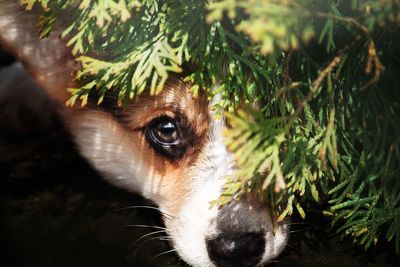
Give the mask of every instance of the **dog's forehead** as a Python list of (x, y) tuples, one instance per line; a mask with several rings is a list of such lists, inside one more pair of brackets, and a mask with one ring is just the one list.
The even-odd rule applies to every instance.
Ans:
[(132, 103), (127, 106), (124, 112), (130, 117), (130, 127), (137, 128), (147, 123), (153, 118), (165, 115), (173, 117), (184, 116), (190, 125), (191, 124), (196, 132), (201, 132), (208, 128), (210, 119), (210, 109), (206, 94), (202, 93), (195, 97), (191, 92), (191, 84), (183, 81), (182, 78), (171, 77), (165, 85), (161, 93), (155, 95), (151, 95), (147, 93), (141, 95)]

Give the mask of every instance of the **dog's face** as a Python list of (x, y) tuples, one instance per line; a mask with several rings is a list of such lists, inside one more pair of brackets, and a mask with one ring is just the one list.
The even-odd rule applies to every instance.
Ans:
[[(220, 209), (211, 206), (210, 202), (218, 198), (222, 192), (226, 178), (234, 173), (235, 165), (231, 153), (226, 149), (223, 132), (225, 125), (223, 118), (218, 120), (214, 119), (207, 96), (203, 94), (194, 99), (189, 90), (190, 86), (177, 77), (173, 77), (167, 83), (161, 94), (154, 96), (144, 94), (126, 106), (109, 112), (95, 105), (79, 108), (60, 110), (60, 115), (64, 120), (82, 154), (111, 183), (127, 190), (136, 192), (151, 200), (159, 206), (164, 216), (167, 231), (174, 249), (189, 264), (196, 267), (221, 266), (256, 266), (268, 261), (277, 256), (286, 244), (288, 232), (286, 223), (275, 224), (265, 204), (258, 202), (253, 196), (249, 195)], [(63, 43), (56, 38), (39, 41), (33, 27), (35, 18), (18, 19), (17, 6), (6, 0), (0, 0), (0, 40), (18, 55), (36, 79), (52, 98), (63, 103), (66, 99), (65, 88), (71, 86), (72, 80), (71, 72), (76, 69), (73, 60)]]
[(96, 108), (81, 110), (72, 115), (68, 122), (76, 142), (84, 156), (112, 183), (125, 189), (138, 192), (155, 202), (163, 212), (167, 231), (177, 252), (185, 261), (194, 266), (255, 266), (276, 257), (286, 244), (287, 232), (285, 224), (277, 224), (273, 230), (273, 221), (265, 204), (260, 203), (251, 196), (246, 197), (223, 208), (211, 207), (210, 202), (218, 198), (222, 192), (226, 177), (233, 174), (235, 166), (231, 153), (226, 149), (222, 131), (225, 126), (223, 119), (215, 120), (210, 109), (210, 104), (204, 94), (194, 98), (189, 91), (190, 86), (178, 78), (171, 78), (162, 93), (156, 96), (144, 95), (124, 108), (111, 115)]

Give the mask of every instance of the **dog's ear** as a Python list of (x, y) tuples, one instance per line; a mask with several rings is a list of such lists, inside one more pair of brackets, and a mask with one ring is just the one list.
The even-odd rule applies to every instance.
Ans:
[(0, 47), (14, 55), (18, 60), (22, 62), (28, 71), (41, 87), (45, 89), (50, 97), (59, 101), (64, 102), (68, 99), (69, 95), (65, 88), (74, 87), (73, 80), (73, 73), (77, 70), (78, 66), (66, 45), (64, 41), (60, 39), (60, 29), (56, 26), (50, 36), (40, 40), (38, 30), (35, 26), (38, 21), (38, 10), (27, 11), (20, 5), (18, 0), (0, 0)]

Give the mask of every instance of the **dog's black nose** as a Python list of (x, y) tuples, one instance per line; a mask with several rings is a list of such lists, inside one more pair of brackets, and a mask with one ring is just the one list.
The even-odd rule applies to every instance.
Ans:
[(259, 264), (265, 248), (265, 239), (263, 233), (240, 233), (242, 234), (230, 235), (220, 235), (212, 239), (207, 240), (207, 248), (210, 259), (219, 267), (228, 267), (240, 266), (253, 267)]

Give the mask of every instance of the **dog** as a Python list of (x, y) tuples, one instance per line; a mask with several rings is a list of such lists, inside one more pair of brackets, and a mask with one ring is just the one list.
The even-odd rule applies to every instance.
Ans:
[[(154, 95), (145, 92), (132, 101), (121, 107), (111, 104), (98, 105), (91, 101), (84, 107), (65, 107), (65, 103), (70, 96), (65, 88), (76, 87), (74, 74), (79, 68), (64, 40), (59, 38), (60, 32), (56, 27), (48, 38), (40, 40), (34, 26), (37, 22), (36, 12), (26, 12), (16, 1), (0, 0), (0, 45), (14, 55), (23, 65), (25, 69), (20, 75), (29, 75), (57, 105), (57, 112), (70, 133), (80, 152), (95, 169), (110, 183), (125, 190), (137, 193), (154, 202), (160, 208), (172, 246), (183, 260), (192, 266), (198, 267), (249, 266), (259, 266), (277, 257), (286, 245), (288, 237), (288, 222), (277, 222), (271, 216), (266, 204), (262, 203), (250, 194), (221, 208), (211, 206), (210, 202), (219, 197), (228, 176), (234, 174), (236, 168), (231, 152), (227, 150), (222, 132), (226, 125), (224, 118), (214, 119), (213, 112), (210, 108), (215, 100), (209, 101), (204, 92), (195, 98), (190, 92), (191, 85), (179, 76), (171, 76), (160, 94)], [(18, 83), (18, 77), (13, 81)]]

